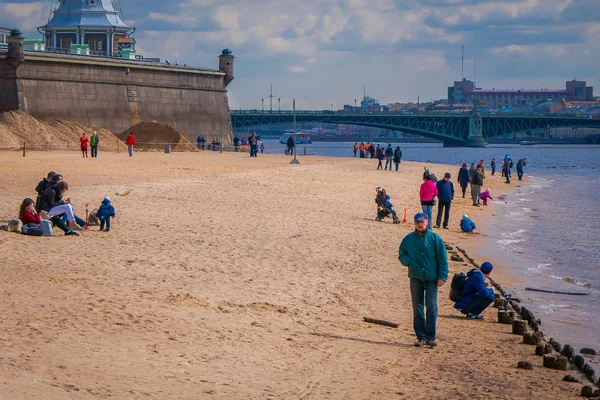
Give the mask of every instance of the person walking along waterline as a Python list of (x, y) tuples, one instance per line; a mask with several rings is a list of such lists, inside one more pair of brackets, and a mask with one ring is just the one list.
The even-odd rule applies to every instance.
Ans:
[(400, 163), (401, 163), (402, 152), (399, 145), (398, 145), (394, 151), (393, 157), (393, 161), (395, 165), (395, 171), (398, 171)]
[(479, 167), (473, 171), (471, 175), (471, 193), (473, 202), (473, 206), (479, 206), (480, 202), (480, 198), (481, 188), (483, 184), (484, 177), (481, 171), (481, 167)]
[(527, 166), (526, 165), (526, 158), (522, 158), (524, 159), (519, 159), (516, 165), (518, 180), (521, 181), (523, 176), (523, 167)]
[(386, 158), (385, 170), (388, 170), (388, 165), (389, 167), (389, 171), (392, 171), (392, 163), (394, 151), (393, 150), (391, 144), (388, 144), (387, 148), (385, 150), (385, 160)]
[(135, 138), (132, 132), (130, 132), (126, 139), (126, 144), (128, 148), (128, 151), (130, 158), (133, 154), (133, 150), (136, 143)]
[(466, 192), (467, 187), (470, 181), (470, 173), (467, 167), (467, 163), (465, 161), (459, 171), (457, 181), (461, 187), (462, 191), (462, 198), (465, 198)]
[(443, 229), (448, 229), (449, 218), (450, 212), (451, 203), (454, 197), (454, 188), (453, 183), (450, 181), (451, 175), (449, 172), (446, 172), (443, 179), (436, 182), (436, 187), (438, 191), (438, 209), (435, 228), (440, 228), (442, 213), (444, 213)]
[(491, 169), (491, 174), (492, 176), (495, 175), (496, 167), (495, 157), (494, 159), (493, 157), (490, 165)]
[(436, 186), (433, 182), (433, 178), (429, 172), (427, 172), (424, 178), (424, 182), (420, 188), (420, 198), (423, 212), (427, 216), (428, 222), (428, 228), (431, 229), (432, 227), (432, 212), (433, 206), (435, 202), (435, 197), (439, 194)]
[(436, 338), (437, 302), (438, 288), (444, 285), (448, 277), (448, 264), (446, 248), (443, 241), (439, 235), (427, 229), (428, 220), (423, 213), (418, 213), (414, 216), (415, 230), (404, 237), (399, 247), (399, 259), (402, 265), (408, 267), (408, 275), (410, 279), (410, 287), (413, 309), (413, 326), (417, 340), (415, 346), (419, 347), (426, 345), (433, 347), (437, 346)]

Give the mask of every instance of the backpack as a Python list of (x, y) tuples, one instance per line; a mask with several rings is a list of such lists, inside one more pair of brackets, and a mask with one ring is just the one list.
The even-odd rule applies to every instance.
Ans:
[(36, 224), (25, 224), (22, 229), (22, 233), (26, 235), (35, 236), (42, 236), (43, 233), (41, 228)]
[(454, 275), (452, 279), (451, 284), (449, 295), (451, 301), (455, 303), (461, 300), (462, 296), (462, 291), (464, 287), (467, 277), (463, 272), (459, 272)]
[(52, 222), (48, 220), (45, 219), (41, 221), (40, 226), (41, 231), (43, 236), (54, 236), (52, 228), (53, 226)]

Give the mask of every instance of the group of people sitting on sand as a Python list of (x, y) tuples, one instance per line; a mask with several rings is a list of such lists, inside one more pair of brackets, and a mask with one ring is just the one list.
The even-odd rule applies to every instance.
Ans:
[[(36, 201), (30, 198), (26, 198), (22, 201), (19, 212), (19, 218), (23, 225), (22, 233), (35, 236), (46, 235), (52, 235), (52, 227), (56, 226), (69, 236), (80, 236), (77, 231), (88, 230), (88, 223), (75, 214), (70, 198), (64, 197), (70, 187), (61, 174), (51, 171), (38, 184), (35, 189), (37, 193)], [(100, 220), (101, 230), (106, 232), (110, 231), (110, 218), (115, 216), (114, 208), (109, 198), (105, 197), (93, 218)]]

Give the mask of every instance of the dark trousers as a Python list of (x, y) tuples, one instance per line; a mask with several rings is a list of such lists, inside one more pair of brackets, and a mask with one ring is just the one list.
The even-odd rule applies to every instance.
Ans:
[(62, 230), (62, 231), (66, 233), (67, 232), (70, 230), (64, 220), (63, 221), (62, 215), (57, 215), (51, 218), (50, 219), (50, 220), (53, 224), (55, 226)]
[(104, 230), (105, 225), (106, 223), (106, 230), (109, 231), (110, 229), (110, 217), (106, 218), (99, 218), (100, 222), (100, 230)]
[(443, 227), (447, 228), (448, 226), (449, 216), (450, 214), (451, 202), (441, 202), (441, 200), (438, 204), (438, 209), (436, 221), (436, 225), (439, 226), (441, 222), (442, 213), (443, 211), (444, 215)]
[(466, 194), (466, 192), (467, 186), (461, 186), (462, 192), (462, 197), (465, 198)]
[(91, 157), (93, 158), (97, 157), (97, 148), (99, 147), (95, 146), (91, 146)]
[(495, 174), (496, 168), (497, 167), (493, 166), (491, 168), (491, 174), (493, 175)]
[(464, 314), (469, 314), (478, 315), (484, 311), (494, 300), (496, 296), (492, 295), (488, 296), (475, 295), (471, 302), (461, 311)]
[(438, 283), (436, 282), (422, 281), (412, 278), (410, 280), (410, 286), (413, 308), (413, 314), (414, 318), (413, 323), (415, 334), (419, 340), (436, 340), (437, 305)]
[(523, 168), (521, 167), (517, 167), (517, 170), (518, 180), (521, 181), (523, 176)]
[(505, 175), (506, 179), (505, 183), (510, 183), (510, 170), (508, 169), (504, 169), (503, 171), (504, 173), (504, 177)]

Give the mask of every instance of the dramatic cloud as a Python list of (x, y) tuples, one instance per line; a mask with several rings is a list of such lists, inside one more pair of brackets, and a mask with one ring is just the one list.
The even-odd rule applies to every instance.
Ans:
[[(282, 107), (291, 106), (291, 99), (296, 97), (299, 108), (339, 108), (362, 97), (363, 89), (383, 102), (428, 100), (446, 97), (446, 87), (461, 78), (461, 44), (465, 46), (465, 77), (474, 78), (474, 59), (477, 58), (477, 84), (486, 87), (544, 87), (563, 88), (565, 81), (577, 76), (600, 89), (597, 66), (600, 62), (600, 0), (298, 0), (291, 2), (260, 0), (121, 0), (126, 21), (136, 27), (138, 50), (148, 56), (194, 65), (216, 68), (218, 55), (223, 47), (231, 48), (236, 56), (235, 79), (229, 87), (231, 108), (261, 108), (261, 100), (268, 97), (271, 83)], [(52, 1), (15, 0), (0, 5), (0, 26), (19, 27), (29, 37), (39, 37), (35, 27), (45, 24)]]

